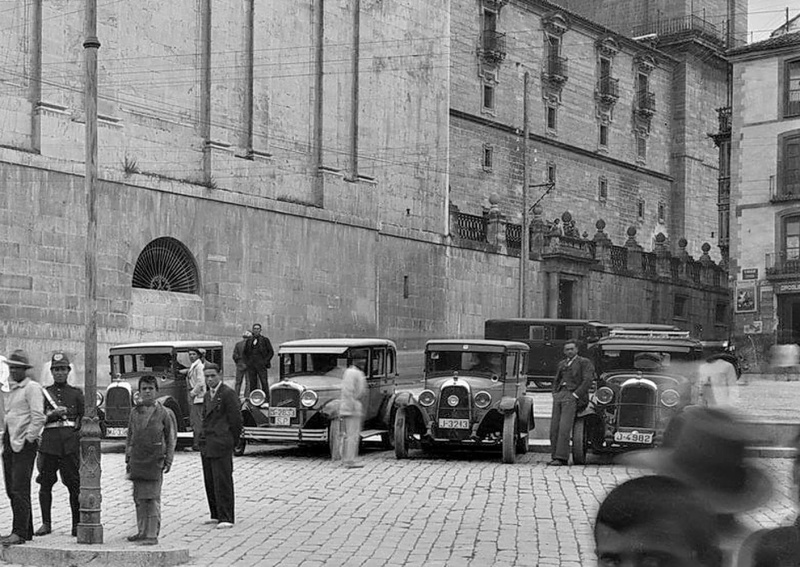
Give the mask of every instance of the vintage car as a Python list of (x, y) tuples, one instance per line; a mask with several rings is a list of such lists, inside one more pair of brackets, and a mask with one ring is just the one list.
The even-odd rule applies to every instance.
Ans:
[(101, 427), (105, 432), (105, 438), (126, 438), (131, 408), (138, 402), (138, 379), (145, 374), (157, 376), (159, 385), (158, 401), (173, 411), (177, 419), (179, 440), (191, 439), (192, 435), (189, 419), (189, 413), (186, 375), (179, 371), (190, 367), (189, 349), (205, 349), (205, 360), (218, 364), (222, 370), (223, 358), (223, 347), (221, 342), (215, 341), (199, 340), (195, 341), (163, 341), (120, 345), (112, 347), (109, 352), (111, 375), (111, 382), (106, 389), (104, 406), (101, 408), (103, 417)]
[(501, 448), (503, 463), (514, 463), (517, 453), (525, 453), (528, 449), (529, 431), (534, 428), (533, 399), (526, 395), (528, 346), (519, 342), (491, 340), (432, 340), (427, 342), (425, 352), (424, 382), (418, 388), (399, 392), (395, 398), (394, 438), (395, 454), (398, 459), (407, 458), (411, 447), (430, 449), (440, 446), (480, 446)]
[(368, 392), (364, 401), (364, 426), (361, 433), (362, 439), (379, 435), (388, 447), (392, 440), (389, 428), (395, 384), (397, 355), (395, 344), (390, 340), (379, 338), (329, 338), (296, 340), (281, 344), (278, 349), (280, 380), (271, 386), (268, 394), (259, 389), (252, 392), (242, 406), (244, 426), (242, 437), (235, 451), (236, 456), (243, 454), (247, 443), (259, 442), (274, 443), (327, 443), (333, 453), (337, 450), (338, 429), (331, 426), (336, 424), (343, 371), (352, 364), (364, 371), (367, 380)]
[(697, 403), (697, 394), (693, 379), (703, 352), (701, 343), (691, 337), (687, 331), (672, 330), (632, 329), (618, 327), (610, 329), (610, 334), (593, 344), (589, 350), (598, 376), (595, 390), (586, 409), (579, 413), (574, 423), (572, 455), (576, 465), (585, 463), (588, 452), (611, 453), (650, 448), (660, 445), (668, 423), (688, 406)]

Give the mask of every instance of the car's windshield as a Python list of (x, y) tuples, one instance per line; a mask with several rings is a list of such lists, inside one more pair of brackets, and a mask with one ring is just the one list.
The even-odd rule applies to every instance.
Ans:
[(149, 373), (162, 373), (170, 371), (172, 367), (172, 355), (169, 353), (136, 353), (138, 354), (118, 355), (111, 356), (111, 364), (112, 374), (127, 374), (136, 373), (140, 374)]
[(354, 354), (350, 352), (340, 353), (294, 353), (281, 355), (281, 376), (288, 377), (303, 375), (320, 375), (341, 378), (345, 369), (350, 365), (354, 365), (364, 370), (366, 366), (366, 356), (356, 356), (360, 351)]
[(645, 372), (671, 372), (682, 374), (689, 372), (694, 368), (697, 356), (695, 352), (687, 348), (685, 351), (661, 351), (656, 348), (647, 351), (639, 350), (603, 349), (598, 360), (598, 372), (605, 372), (621, 370), (637, 370)]
[(461, 372), (493, 375), (499, 377), (502, 373), (504, 357), (503, 353), (491, 352), (474, 352), (429, 350), (426, 357), (426, 366), (428, 374)]

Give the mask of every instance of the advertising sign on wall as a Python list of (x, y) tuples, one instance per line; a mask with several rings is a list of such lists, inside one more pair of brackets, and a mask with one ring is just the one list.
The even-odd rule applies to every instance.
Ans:
[(757, 284), (753, 281), (739, 281), (736, 286), (736, 298), (735, 309), (736, 313), (748, 313), (757, 311)]

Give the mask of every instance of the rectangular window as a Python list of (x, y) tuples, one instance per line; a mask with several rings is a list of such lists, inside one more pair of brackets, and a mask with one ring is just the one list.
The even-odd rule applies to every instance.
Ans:
[(484, 32), (493, 33), (497, 31), (497, 13), (491, 10), (484, 10), (483, 15), (483, 28)]
[(716, 303), (715, 308), (715, 323), (722, 325), (727, 324), (728, 314), (729, 307), (727, 303)]
[(555, 183), (556, 181), (556, 165), (552, 163), (548, 163), (547, 166), (547, 182), (550, 183)]
[(482, 166), (484, 170), (488, 171), (492, 171), (493, 161), (493, 150), (492, 146), (484, 145), (483, 148)]
[(494, 97), (495, 93), (495, 89), (493, 85), (484, 82), (483, 89), (483, 99), (482, 104), (484, 109), (489, 110), (494, 110), (495, 106), (495, 101)]
[(780, 190), (782, 195), (789, 196), (800, 196), (800, 136), (792, 136), (784, 138), (781, 150), (782, 155), (781, 182)]
[[(599, 64), (599, 73), (601, 84), (601, 89), (604, 84), (610, 79), (611, 75), (611, 59), (604, 57), (600, 57)], [(601, 91), (602, 92), (608, 92), (606, 91)]]
[(557, 128), (557, 108), (553, 106), (547, 106), (547, 129), (550, 131), (555, 131)]
[(784, 220), (784, 244), (783, 249), (785, 260), (796, 260), (800, 259), (800, 217), (789, 217)]
[(599, 146), (605, 149), (608, 145), (608, 126), (604, 124), (600, 124), (599, 129)]
[(639, 199), (637, 206), (637, 212), (639, 220), (640, 220), (644, 219), (645, 213), (645, 202), (643, 199)]
[(679, 319), (686, 319), (688, 311), (688, 296), (676, 295), (674, 297), (674, 309), (673, 314), (674, 318)]
[(788, 62), (786, 66), (785, 107), (784, 110), (784, 117), (800, 116), (800, 60)]
[(637, 160), (642, 161), (646, 161), (647, 157), (647, 140), (645, 136), (639, 135), (636, 140), (637, 148)]
[(648, 75), (642, 73), (638, 74), (637, 88), (637, 92), (640, 98), (640, 99), (648, 93), (649, 84), (649, 80)]
[(658, 205), (658, 220), (661, 224), (665, 222), (665, 208), (666, 210), (665, 204), (660, 202)]
[(608, 195), (608, 186), (606, 178), (602, 177), (599, 179), (598, 190), (598, 194), (600, 202), (606, 202)]

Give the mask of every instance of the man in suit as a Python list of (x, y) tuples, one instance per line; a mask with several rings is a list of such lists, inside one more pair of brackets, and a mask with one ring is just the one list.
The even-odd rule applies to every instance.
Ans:
[(268, 379), (268, 370), (271, 365), (270, 361), (274, 354), (273, 348), (269, 339), (265, 336), (261, 336), (262, 326), (257, 323), (252, 326), (252, 336), (247, 341), (244, 348), (244, 356), (247, 368), (248, 379), (250, 391), (260, 388), (268, 393), (269, 384)]
[(219, 365), (207, 362), (204, 369), (207, 391), (205, 396), (202, 432), (200, 443), (201, 457), (205, 488), (210, 511), (210, 520), (206, 522), (216, 524), (217, 529), (233, 528), (234, 520), (233, 449), (242, 432), (242, 421), (238, 396), (231, 388), (222, 383), (222, 377), (219, 373)]
[[(244, 353), (245, 347), (248, 341), (252, 336), (251, 331), (245, 331), (242, 336), (242, 340), (236, 343), (234, 347), (232, 357), (236, 365), (235, 384), (234, 390), (237, 395), (241, 395), (241, 388), (247, 369), (247, 364)], [(245, 387), (245, 396), (249, 395), (250, 389), (247, 384)]]
[(578, 355), (578, 348), (576, 342), (567, 342), (564, 346), (565, 359), (560, 362), (553, 384), (553, 400), (550, 437), (552, 459), (549, 464), (556, 466), (568, 465), (569, 461), (571, 434), (578, 406), (585, 406), (588, 401), (588, 394), (594, 375), (594, 367), (590, 360)]

